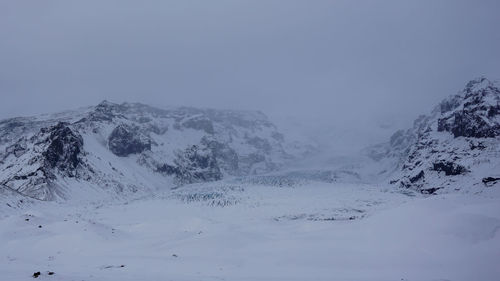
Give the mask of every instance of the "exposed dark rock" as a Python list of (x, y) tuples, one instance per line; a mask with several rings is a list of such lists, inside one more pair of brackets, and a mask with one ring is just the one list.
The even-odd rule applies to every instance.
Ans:
[[(181, 167), (187, 167), (184, 171), (189, 178), (192, 178), (196, 181), (200, 180), (203, 181), (207, 181), (220, 180), (222, 176), (221, 172), (217, 164), (216, 158), (213, 152), (209, 149), (205, 149), (194, 145), (183, 152), (176, 162)], [(182, 164), (186, 164), (187, 161), (188, 165), (180, 165)]]
[(47, 166), (53, 169), (55, 168), (69, 176), (74, 176), (76, 169), (81, 162), (80, 158), (83, 148), (83, 138), (77, 133), (72, 131), (68, 126), (68, 124), (62, 122), (50, 128), (43, 128), (41, 133), (49, 133), (48, 137), (45, 141), (49, 143), (46, 149), (42, 154), (45, 160)]
[(482, 116), (476, 115), (475, 113), (466, 111), (457, 112), (450, 118), (440, 119), (438, 125), (438, 131), (448, 131), (452, 133), (455, 137), (461, 137), (488, 138), (492, 138), (500, 135), (500, 126), (496, 125), (491, 125), (484, 120)]
[(492, 138), (500, 135), (500, 125), (497, 117), (500, 112), (500, 90), (490, 82), (484, 78), (480, 78), (471, 81), (467, 84), (464, 90), (464, 95), (461, 100), (457, 98), (456, 100), (462, 102), (461, 108), (457, 108), (451, 115), (446, 115), (438, 120), (438, 131), (447, 131), (452, 133), (456, 137)]
[(455, 163), (448, 161), (440, 161), (433, 163), (432, 169), (435, 171), (441, 172), (445, 172), (445, 175), (448, 176), (460, 175), (466, 173), (468, 170), (464, 167)]
[(94, 111), (89, 114), (88, 121), (100, 122), (107, 121), (107, 122), (111, 121), (117, 116), (116, 111), (119, 109), (120, 105), (109, 102), (105, 100), (99, 104), (95, 107)]
[(486, 186), (491, 186), (496, 184), (498, 180), (499, 182), (500, 180), (500, 178), (492, 177), (485, 177), (487, 178), (483, 178), (482, 181)]
[(423, 194), (430, 194), (428, 195), (434, 194), (439, 190), (443, 188), (441, 187), (433, 187), (435, 188), (430, 188), (422, 189), (419, 191)]
[(41, 272), (36, 272), (34, 273), (33, 273), (32, 277), (34, 278), (38, 278), (41, 274)]
[(423, 179), (425, 175), (424, 171), (423, 170), (421, 171), (416, 175), (415, 176), (410, 178), (409, 181), (412, 183), (414, 183)]
[(177, 153), (177, 157), (174, 161), (174, 164), (167, 164), (157, 165), (156, 171), (162, 173), (169, 175), (175, 175), (179, 183), (190, 183), (204, 181), (212, 181), (222, 179), (222, 171), (224, 170), (230, 174), (237, 173), (239, 166), (238, 156), (236, 152), (228, 146), (215, 140), (204, 137), (199, 145), (195, 145)]
[(155, 171), (161, 173), (168, 175), (172, 175), (177, 173), (178, 172), (178, 168), (174, 166), (166, 164), (162, 164), (157, 166)]
[(151, 140), (139, 132), (138, 128), (137, 128), (124, 124), (118, 126), (113, 130), (108, 139), (108, 147), (115, 155), (119, 156), (124, 157), (128, 156), (132, 154), (137, 154), (147, 150), (151, 150)]
[(185, 150), (177, 153), (177, 157), (174, 161), (174, 165), (165, 164), (158, 169), (168, 174), (173, 174), (181, 185), (182, 184), (199, 182), (214, 181), (222, 179), (222, 173), (217, 163), (216, 157), (211, 150), (206, 147), (201, 147), (194, 145)]

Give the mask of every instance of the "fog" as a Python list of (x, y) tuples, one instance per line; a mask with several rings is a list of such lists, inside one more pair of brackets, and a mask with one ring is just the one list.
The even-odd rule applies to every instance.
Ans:
[(410, 126), (414, 118), (429, 111), (439, 100), (460, 90), (469, 79), (482, 75), (494, 80), (500, 78), (500, 1), (490, 1), (273, 1), (14, 1), (0, 0), (0, 118), (51, 112), (96, 104), (105, 99), (115, 102), (140, 102), (157, 106), (178, 105), (219, 108), (261, 110), (282, 126), (313, 134), (324, 134), (322, 140), (342, 139), (357, 147), (373, 141), (379, 141), (395, 129)]

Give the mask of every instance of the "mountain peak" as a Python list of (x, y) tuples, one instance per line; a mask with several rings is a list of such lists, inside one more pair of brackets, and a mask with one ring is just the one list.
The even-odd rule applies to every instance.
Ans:
[[(468, 82), (465, 87), (459, 94), (451, 96), (442, 101), (430, 114), (419, 117), (415, 122), (413, 128), (394, 134), (388, 147), (376, 148), (371, 153), (380, 158), (377, 153), (384, 152), (387, 158), (395, 157), (401, 170), (396, 174), (397, 180), (393, 181), (402, 187), (415, 189), (424, 193), (433, 193), (438, 190), (463, 189), (473, 186), (482, 186), (486, 184), (488, 178), (500, 178), (499, 170), (500, 164), (498, 156), (500, 129), (500, 90), (496, 83), (491, 81), (484, 77), (479, 77)], [(464, 180), (463, 186), (452, 185), (459, 179)]]
[(483, 92), (487, 90), (490, 90), (496, 88), (496, 87), (495, 83), (483, 76), (482, 76), (472, 80), (467, 83), (463, 91), (466, 97), (467, 96), (471, 94)]
[(98, 105), (97, 103), (97, 107), (100, 106), (109, 106), (118, 105), (115, 103), (109, 102), (108, 100), (105, 100), (101, 101)]

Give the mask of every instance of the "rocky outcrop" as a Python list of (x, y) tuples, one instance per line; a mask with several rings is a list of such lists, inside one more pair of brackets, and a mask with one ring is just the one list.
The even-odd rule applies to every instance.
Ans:
[[(391, 157), (399, 159), (397, 163), (399, 171), (394, 174), (391, 183), (396, 184), (401, 187), (416, 190), (426, 194), (468, 189), (486, 185), (483, 179), (496, 178), (500, 176), (500, 139), (500, 89), (492, 82), (483, 77), (468, 82), (463, 91), (444, 100), (429, 115), (425, 115), (418, 118), (411, 129), (395, 132), (389, 143), (370, 149), (371, 157), (379, 161)], [(496, 185), (496, 181), (487, 181), (488, 186)]]
[(173, 164), (162, 164), (157, 167), (156, 171), (170, 175), (174, 175), (178, 184), (192, 183), (210, 181), (214, 181), (222, 179), (225, 173), (231, 175), (235, 175), (240, 173), (239, 164), (240, 160), (237, 153), (230, 147), (226, 144), (217, 141), (210, 137), (204, 137), (198, 145), (194, 145), (185, 149), (176, 152), (176, 157), (173, 161)]
[(119, 113), (121, 109), (120, 105), (111, 103), (107, 101), (103, 101), (95, 107), (95, 109), (88, 114), (88, 116), (83, 119), (79, 121), (86, 122), (84, 121), (99, 122), (110, 122), (119, 115)]
[(70, 177), (75, 176), (77, 168), (81, 163), (81, 155), (83, 151), (83, 140), (81, 135), (75, 132), (65, 123), (59, 123), (51, 128), (43, 128), (40, 133), (49, 135), (44, 141), (48, 144), (42, 154), (44, 161), (44, 167), (51, 169), (56, 169), (61, 173)]
[(167, 174), (175, 175), (178, 184), (183, 184), (201, 182), (214, 181), (222, 179), (223, 175), (217, 163), (216, 157), (213, 151), (207, 147), (202, 147), (194, 145), (184, 150), (178, 152), (173, 166), (167, 165), (163, 166)]
[(122, 124), (115, 127), (108, 138), (108, 147), (112, 153), (118, 156), (124, 157), (128, 156), (132, 154), (138, 154), (143, 152), (147, 150), (151, 150), (151, 140), (146, 136), (140, 132), (139, 128), (124, 124)]
[(60, 122), (55, 125), (43, 128), (29, 139), (25, 137), (20, 138), (17, 143), (6, 148), (6, 152), (3, 157), (3, 162), (11, 164), (2, 166), (2, 174), (4, 175), (0, 183), (5, 187), (30, 197), (43, 200), (49, 200), (62, 195), (61, 191), (56, 189), (56, 181), (59, 176), (62, 177), (74, 178), (79, 176), (79, 171), (83, 166), (83, 139), (81, 135), (72, 129), (68, 123)]
[(468, 170), (463, 166), (450, 161), (449, 161), (442, 160), (437, 162), (433, 163), (432, 169), (433, 171), (442, 172), (447, 176), (453, 176), (465, 174)]
[(444, 131), (451, 132), (456, 137), (487, 138), (493, 138), (500, 135), (500, 98), (500, 90), (491, 82), (484, 78), (479, 78), (468, 83), (464, 90), (464, 95), (461, 101), (457, 96), (452, 105), (447, 105), (448, 110), (442, 113), (451, 112), (438, 119), (438, 131)]

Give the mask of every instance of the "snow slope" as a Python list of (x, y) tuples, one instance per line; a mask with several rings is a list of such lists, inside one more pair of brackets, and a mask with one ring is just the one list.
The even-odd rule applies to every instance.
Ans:
[(119, 201), (88, 204), (76, 203), (38, 202), (20, 209), (3, 210), (0, 220), (0, 279), (13, 281), (32, 280), (33, 272), (41, 272), (40, 280), (190, 280), (408, 280), (491, 281), (498, 280), (500, 253), (500, 192), (491, 190), (473, 195), (456, 194), (438, 195), (427, 198), (413, 197), (376, 186), (351, 184), (309, 184), (292, 187), (207, 183), (184, 186), (157, 196), (130, 201)]

